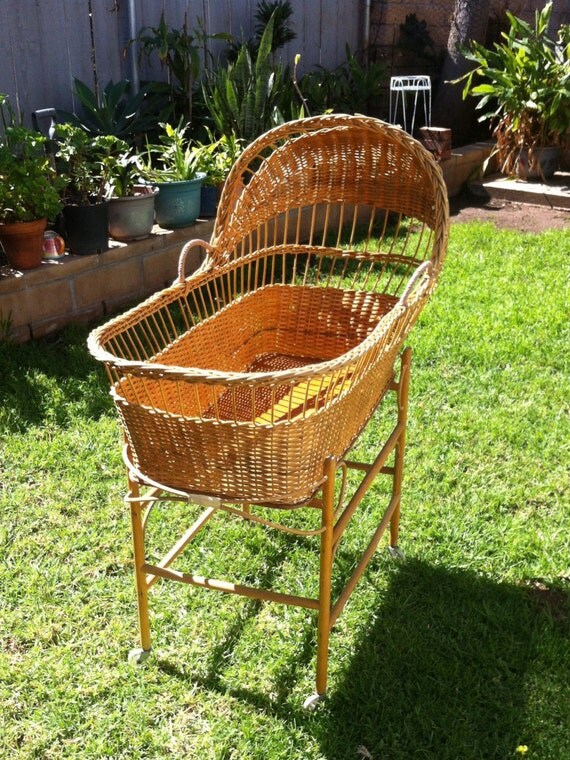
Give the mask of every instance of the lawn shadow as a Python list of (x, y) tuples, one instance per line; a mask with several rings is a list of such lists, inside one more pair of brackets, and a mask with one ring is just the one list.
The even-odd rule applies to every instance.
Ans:
[[(275, 685), (278, 695), (271, 698), (266, 693), (242, 686), (238, 683), (230, 687), (223, 679), (227, 667), (228, 655), (237, 649), (243, 636), (247, 636), (249, 624), (258, 616), (264, 603), (257, 599), (244, 599), (243, 606), (236, 604), (236, 611), (227, 621), (223, 636), (208, 650), (207, 661), (199, 672), (194, 671), (189, 675), (184, 672), (177, 663), (165, 658), (158, 658), (158, 668), (167, 674), (181, 680), (199, 684), (204, 689), (221, 694), (228, 695), (252, 705), (255, 709), (271, 714), (283, 716), (287, 714), (285, 704), (290, 690), (297, 676), (298, 668), (311, 662), (314, 656), (314, 646), (316, 633), (314, 613), (307, 613), (311, 618), (311, 622), (302, 627), (302, 641), (298, 642), (297, 655), (290, 666), (280, 672), (278, 681)], [(298, 536), (280, 536), (281, 540), (278, 544), (273, 544), (270, 554), (265, 555), (266, 559), (264, 570), (255, 574), (255, 578), (243, 577), (238, 582), (266, 589), (272, 589), (282, 570), (283, 563), (287, 561), (288, 555), (295, 547), (303, 546), (303, 541)], [(215, 590), (201, 593), (216, 594)]]
[[(406, 560), (390, 568), (388, 583), (378, 590), (378, 607), (368, 612), (369, 625), (357, 640), (344, 669), (333, 668), (326, 701), (311, 715), (291, 695), (299, 678), (314, 667), (316, 636), (313, 618), (302, 627), (294, 659), (279, 669), (271, 694), (236, 683), (229, 685), (223, 676), (227, 653), (235, 650), (251, 619), (259, 613), (261, 602), (250, 601), (227, 628), (224, 636), (210, 652), (207, 665), (201, 674), (185, 674), (172, 662), (163, 659), (158, 667), (171, 676), (236, 699), (293, 727), (301, 727), (318, 740), (323, 757), (334, 760), (362, 757), (398, 759), (423, 758), (446, 760), (513, 757), (528, 728), (527, 685), (537, 670), (557, 676), (552, 669), (556, 664), (541, 660), (540, 638), (551, 637), (554, 651), (560, 651), (557, 636), (567, 636), (568, 616), (566, 593), (543, 590), (540, 583), (521, 586), (495, 582), (472, 572), (433, 566), (419, 560)], [(367, 583), (373, 583), (374, 573), (386, 572), (385, 561), (373, 559)], [(263, 580), (270, 585), (284, 557), (279, 557), (268, 569)], [(334, 663), (338, 644), (333, 630), (329, 658)]]
[[(108, 384), (103, 367), (90, 356), (86, 345), (89, 328), (82, 325), (71, 325), (55, 336), (23, 344), (1, 343), (0, 347), (2, 374), (0, 378), (0, 399), (5, 408), (10, 408), (10, 413), (6, 423), (12, 432), (22, 432), (30, 426), (44, 423), (48, 418), (62, 427), (69, 423), (71, 410), (80, 408), (82, 416), (91, 419), (97, 419), (111, 409), (112, 404), (108, 391)], [(45, 386), (54, 380), (59, 392)]]
[(371, 624), (355, 647), (355, 653), (341, 679), (330, 684), (330, 695), (321, 719), (317, 723), (322, 753), (332, 760), (356, 757), (359, 746), (366, 757), (409, 760), (414, 757), (455, 760), (459, 758), (506, 758), (512, 756), (524, 733), (525, 685), (528, 669), (534, 658), (538, 626), (536, 611), (525, 588), (493, 582), (473, 573), (431, 566), (419, 560), (402, 562), (392, 575), (387, 591), (382, 593), (376, 615), (371, 617)]

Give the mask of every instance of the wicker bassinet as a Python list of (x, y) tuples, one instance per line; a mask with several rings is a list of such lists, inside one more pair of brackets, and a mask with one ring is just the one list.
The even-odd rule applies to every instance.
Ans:
[[(271, 130), (247, 147), (235, 164), (225, 184), (210, 243), (192, 240), (182, 251), (178, 277), (173, 285), (92, 333), (89, 342), (91, 353), (106, 365), (125, 436), (130, 482), (177, 494), (200, 495), (236, 504), (287, 507), (307, 502), (326, 489), (328, 462), (341, 462), (389, 388), (398, 390), (401, 408), (406, 396), (395, 380), (394, 364), (406, 337), (434, 287), (445, 256), (448, 230), (447, 194), (441, 173), (430, 154), (402, 130), (368, 117), (331, 115), (292, 122)], [(185, 278), (185, 260), (189, 250), (198, 244), (207, 251), (199, 271)], [(405, 410), (401, 410), (397, 431), (392, 438), (390, 451), (399, 443), (403, 453)], [(391, 514), (399, 508), (399, 496), (391, 506)]]

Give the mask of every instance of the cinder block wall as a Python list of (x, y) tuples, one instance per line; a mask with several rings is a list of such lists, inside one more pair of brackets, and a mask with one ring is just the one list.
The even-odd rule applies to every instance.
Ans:
[[(9, 340), (22, 342), (55, 332), (70, 322), (89, 322), (114, 313), (126, 306), (136, 303), (173, 282), (177, 275), (178, 258), (182, 247), (188, 240), (195, 238), (210, 239), (213, 221), (202, 221), (192, 227), (171, 231), (159, 230), (147, 239), (126, 244), (114, 243), (112, 248), (103, 253), (85, 256), (66, 256), (60, 261), (45, 262), (38, 268), (20, 273), (5, 267), (0, 268), (0, 318), (9, 323)], [(187, 275), (199, 267), (203, 259), (203, 248), (194, 248), (187, 260)]]

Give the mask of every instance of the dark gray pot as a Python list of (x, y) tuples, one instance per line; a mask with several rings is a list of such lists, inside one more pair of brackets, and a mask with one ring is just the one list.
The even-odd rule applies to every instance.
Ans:
[(109, 203), (109, 235), (119, 241), (132, 241), (146, 238), (150, 235), (154, 222), (155, 197), (159, 191), (153, 188), (145, 192), (132, 196), (110, 198)]
[(208, 185), (202, 185), (201, 189), (200, 206), (200, 216), (208, 218), (216, 215), (218, 200), (218, 189), (216, 186)]
[(558, 168), (561, 152), (560, 147), (546, 147), (538, 148), (533, 151), (534, 157), (534, 163), (529, 167), (528, 151), (523, 150), (519, 157), (517, 167), (517, 176), (522, 179), (534, 180), (549, 179), (555, 173)]

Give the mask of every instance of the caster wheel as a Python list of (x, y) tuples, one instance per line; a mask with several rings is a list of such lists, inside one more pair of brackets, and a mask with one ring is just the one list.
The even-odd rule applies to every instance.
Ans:
[(130, 651), (128, 657), (128, 662), (132, 665), (142, 665), (148, 658), (150, 656), (151, 650), (145, 650), (141, 648), (135, 648)]
[(388, 549), (391, 558), (395, 560), (401, 561), (405, 559), (405, 554), (396, 546), (389, 546)]
[(322, 694), (315, 693), (307, 697), (303, 704), (303, 709), (309, 712), (314, 712), (317, 708), (320, 703), (324, 700), (325, 696), (326, 695)]

